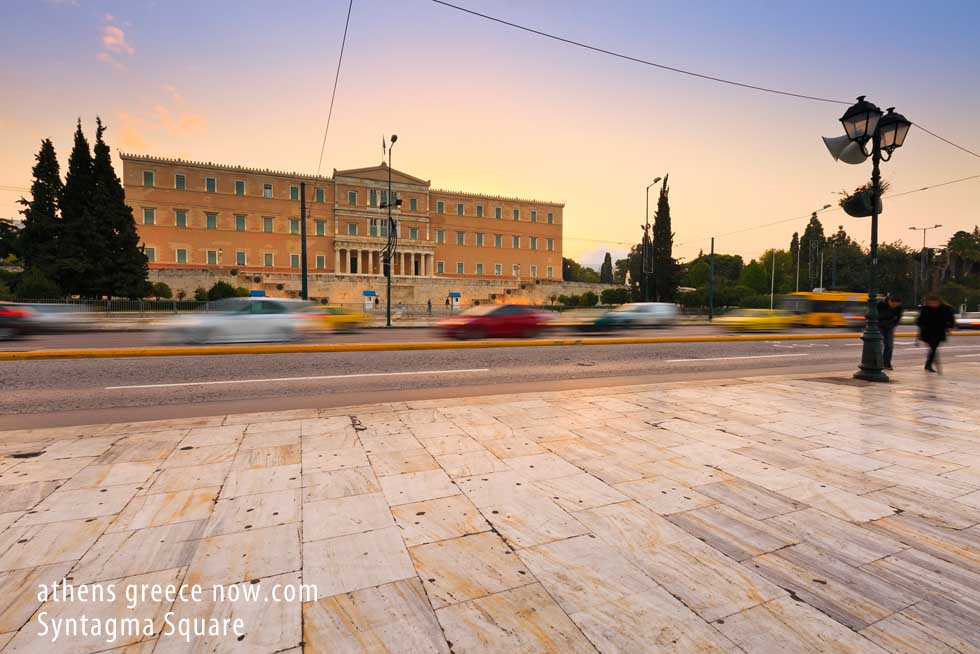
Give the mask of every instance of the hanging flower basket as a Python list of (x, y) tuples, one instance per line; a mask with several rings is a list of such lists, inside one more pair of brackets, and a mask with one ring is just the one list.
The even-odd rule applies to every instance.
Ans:
[[(869, 183), (859, 187), (850, 193), (843, 192), (839, 204), (846, 213), (853, 217), (868, 217), (872, 215), (872, 197), (871, 184)], [(883, 207), (881, 199), (881, 195), (888, 189), (889, 185), (886, 181), (880, 184), (880, 192), (876, 202), (876, 209), (878, 214), (883, 213)]]

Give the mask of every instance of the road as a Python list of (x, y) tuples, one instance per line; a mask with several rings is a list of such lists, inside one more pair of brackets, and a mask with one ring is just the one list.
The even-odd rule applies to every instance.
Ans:
[[(504, 348), (461, 350), (362, 352), (10, 361), (0, 362), (0, 429), (158, 419), (170, 417), (351, 405), (376, 402), (591, 387), (663, 381), (819, 371), (842, 373), (855, 369), (860, 356), (860, 340), (739, 342)], [(955, 338), (943, 351), (947, 366), (980, 365), (980, 339)], [(898, 342), (895, 367), (920, 367), (925, 353), (909, 339)]]
[[(15, 351), (86, 348), (150, 347), (161, 345), (161, 334), (153, 331), (95, 331), (91, 332), (73, 332), (57, 334), (36, 334), (12, 341), (0, 341), (0, 351)], [(321, 333), (307, 335), (299, 342), (308, 343), (412, 342), (442, 340), (435, 328), (371, 328), (352, 333), (333, 334)], [(723, 333), (718, 328), (707, 325), (694, 324), (663, 329), (641, 329), (622, 331), (611, 334), (587, 334), (568, 328), (554, 329), (546, 335), (552, 336), (580, 335), (597, 336), (607, 335), (624, 336), (688, 336)], [(792, 329), (786, 333), (816, 333), (811, 329)], [(818, 333), (847, 332), (842, 329), (826, 329)]]

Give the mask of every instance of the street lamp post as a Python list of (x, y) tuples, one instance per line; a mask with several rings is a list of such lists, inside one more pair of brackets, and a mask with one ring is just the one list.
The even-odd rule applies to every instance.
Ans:
[(387, 208), (387, 243), (382, 252), (383, 260), (383, 266), (386, 278), (386, 327), (391, 328), (391, 295), (392, 263), (397, 244), (397, 237), (395, 225), (392, 215), (392, 207), (401, 203), (394, 199), (392, 193), (392, 169), (391, 164), (393, 147), (398, 138), (396, 134), (392, 134), (388, 148), (388, 181), (387, 198), (380, 208)]
[(919, 291), (918, 286), (918, 281), (921, 275), (923, 286), (923, 292), (925, 292), (925, 285), (927, 274), (927, 257), (926, 242), (927, 232), (932, 229), (941, 228), (942, 224), (935, 224), (932, 226), (914, 227), (909, 227), (909, 230), (916, 231), (922, 231), (923, 235), (923, 244), (920, 257), (921, 262), (919, 274), (914, 275), (914, 281), (915, 287), (913, 301), (918, 304)]
[(643, 297), (645, 302), (649, 302), (650, 290), (650, 281), (649, 277), (652, 272), (652, 262), (649, 261), (652, 245), (650, 235), (649, 210), (649, 189), (661, 181), (661, 177), (656, 177), (650, 184), (646, 186), (646, 202), (645, 223), (642, 227), (644, 234), (642, 244), (641, 282), (643, 287)]
[[(796, 248), (796, 292), (799, 292), (800, 271), (801, 249), (801, 241), (798, 238)], [(832, 205), (826, 204), (820, 209), (812, 212), (811, 219), (816, 219), (818, 212), (829, 209)]]
[[(857, 102), (846, 111), (840, 120), (849, 139), (861, 147), (862, 153), (872, 158), (871, 194), (871, 233), (868, 296), (868, 315), (862, 337), (863, 348), (861, 362), (854, 378), (868, 381), (885, 382), (890, 380), (883, 370), (883, 343), (878, 321), (877, 301), (878, 265), (878, 205), (881, 193), (880, 182), (880, 162), (889, 160), (896, 149), (902, 146), (911, 124), (905, 117), (894, 112), (894, 108), (889, 108), (884, 116), (876, 105), (865, 100), (865, 96), (859, 96)], [(864, 147), (871, 141), (871, 152), (867, 153)]]

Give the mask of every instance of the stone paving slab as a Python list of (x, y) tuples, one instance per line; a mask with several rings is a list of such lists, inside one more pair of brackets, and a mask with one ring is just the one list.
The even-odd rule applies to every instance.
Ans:
[[(0, 432), (0, 651), (151, 654), (169, 652), (454, 652), (582, 652), (980, 654), (980, 364), (962, 364), (939, 376), (900, 371), (890, 386), (854, 384), (845, 376), (798, 375), (466, 398), (159, 421)], [(73, 587), (200, 584), (204, 597), (98, 601), (38, 596), (39, 588), (65, 580)], [(39, 634), (44, 624), (78, 625), (83, 615), (106, 623), (126, 617), (147, 626), (134, 634)], [(167, 631), (168, 621), (208, 625), (241, 619), (241, 632), (205, 633), (187, 641)], [(273, 588), (299, 590), (293, 597), (270, 596)]]

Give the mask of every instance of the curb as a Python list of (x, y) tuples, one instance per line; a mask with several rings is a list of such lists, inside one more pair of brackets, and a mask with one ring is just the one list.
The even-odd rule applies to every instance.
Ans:
[[(856, 333), (835, 333), (831, 334), (765, 334), (644, 337), (596, 337), (463, 341), (447, 341), (391, 343), (307, 344), (148, 347), (136, 348), (62, 349), (0, 352), (0, 361), (21, 360), (82, 359), (187, 356), (347, 352), (401, 351), (406, 350), (438, 350), (517, 347), (548, 347), (565, 346), (666, 344), (675, 343), (841, 340), (856, 340), (860, 335)], [(952, 332), (953, 336), (980, 336), (980, 331), (968, 332)], [(896, 338), (913, 338), (915, 333), (900, 333)]]

